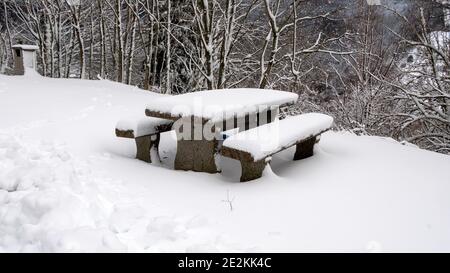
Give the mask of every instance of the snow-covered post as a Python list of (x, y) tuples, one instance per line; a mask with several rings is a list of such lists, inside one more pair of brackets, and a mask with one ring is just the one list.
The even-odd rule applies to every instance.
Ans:
[(34, 70), (36, 70), (36, 52), (39, 48), (38, 46), (34, 45), (26, 45), (16, 44), (18, 45), (13, 45), (14, 55), (14, 67), (13, 74), (16, 75), (25, 75), (25, 71), (29, 69)]

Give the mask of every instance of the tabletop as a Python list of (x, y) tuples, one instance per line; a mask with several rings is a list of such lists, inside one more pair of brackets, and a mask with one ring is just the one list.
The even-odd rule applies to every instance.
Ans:
[(271, 108), (294, 103), (298, 100), (298, 95), (294, 93), (274, 90), (242, 88), (240, 89), (228, 89), (201, 91), (172, 96), (167, 96), (155, 99), (148, 104), (146, 108), (146, 115), (149, 116), (176, 120), (182, 117), (193, 116), (213, 121), (218, 121), (226, 119), (230, 117), (242, 117), (250, 113), (261, 112), (266, 111)]

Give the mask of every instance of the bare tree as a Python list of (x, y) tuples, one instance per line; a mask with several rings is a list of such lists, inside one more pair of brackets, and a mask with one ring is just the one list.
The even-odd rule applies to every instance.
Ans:
[(79, 69), (80, 73), (79, 74), (80, 78), (85, 79), (87, 78), (86, 73), (86, 64), (85, 51), (85, 47), (81, 24), (82, 8), (82, 0), (79, 0), (79, 3), (75, 4), (71, 2), (66, 1), (66, 2), (69, 7), (70, 12), (72, 17), (72, 22), (73, 30), (77, 40), (79, 49)]
[(171, 34), (171, 30), (172, 26), (171, 25), (171, 0), (167, 0), (167, 19), (166, 50), (166, 61), (165, 59), (166, 67), (166, 86), (165, 90), (166, 94), (171, 94), (171, 77), (170, 79), (171, 70), (170, 66), (171, 64), (171, 38), (172, 40)]
[[(403, 106), (395, 115), (401, 119), (401, 125), (398, 129), (399, 136), (407, 141), (416, 143), (424, 148), (446, 153), (450, 153), (450, 115), (448, 109), (450, 105), (450, 36), (448, 32), (431, 32), (427, 23), (427, 19), (422, 8), (419, 10), (418, 23), (414, 40), (406, 37), (400, 33), (390, 29), (393, 34), (400, 39), (402, 44), (408, 48), (408, 56), (394, 79), (384, 77), (380, 79), (400, 92), (393, 99)], [(404, 21), (410, 25), (416, 25), (412, 21), (400, 13), (393, 11)]]

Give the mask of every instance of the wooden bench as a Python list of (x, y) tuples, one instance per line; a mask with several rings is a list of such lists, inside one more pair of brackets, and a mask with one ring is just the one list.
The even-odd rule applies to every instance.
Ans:
[(260, 178), (267, 163), (269, 162), (272, 155), (295, 145), (296, 149), (294, 160), (304, 159), (313, 155), (314, 146), (318, 141), (320, 135), (331, 128), (333, 123), (333, 118), (327, 115), (316, 113), (310, 113), (297, 116), (289, 117), (283, 120), (278, 121), (235, 134), (225, 139), (222, 145), (221, 151), (221, 155), (227, 157), (241, 161), (242, 171), (240, 181), (244, 182)]
[(160, 139), (160, 134), (164, 132), (170, 131), (172, 127), (173, 121), (158, 118), (146, 117), (136, 118), (126, 119), (119, 121), (116, 126), (115, 132), (117, 137), (130, 138), (135, 139), (137, 150), (136, 154), (136, 158), (144, 161), (150, 163), (152, 162), (150, 152), (153, 146), (158, 152), (158, 148)]

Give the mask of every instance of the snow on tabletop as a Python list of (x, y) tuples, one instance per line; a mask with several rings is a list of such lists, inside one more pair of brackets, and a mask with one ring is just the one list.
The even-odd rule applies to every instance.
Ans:
[(18, 45), (13, 45), (13, 48), (20, 48), (24, 50), (38, 50), (39, 48), (38, 46), (34, 45), (28, 45), (16, 44)]
[(230, 89), (202, 91), (155, 99), (151, 103), (147, 105), (147, 109), (151, 111), (169, 114), (174, 117), (183, 117), (193, 115), (214, 121), (213, 122), (234, 116), (241, 117), (249, 113), (253, 113), (257, 111), (263, 111), (272, 106), (277, 106), (290, 103), (294, 103), (298, 100), (298, 95), (293, 93), (282, 91), (258, 89), (241, 88), (243, 89)]
[(299, 140), (318, 134), (330, 128), (333, 123), (333, 118), (327, 115), (318, 113), (309, 113), (287, 118), (283, 120), (277, 120), (271, 123), (231, 136), (224, 141), (223, 146), (230, 148), (247, 152), (251, 154), (255, 161), (260, 160), (279, 150), (283, 147), (288, 147), (294, 144)]
[(134, 136), (137, 137), (153, 134), (156, 132), (156, 127), (162, 125), (170, 124), (173, 121), (158, 118), (146, 117), (144, 116), (142, 117), (129, 118), (121, 120), (117, 123), (116, 128), (121, 131), (128, 131), (130, 130), (134, 132)]

